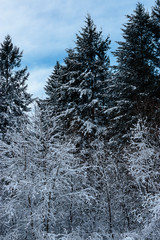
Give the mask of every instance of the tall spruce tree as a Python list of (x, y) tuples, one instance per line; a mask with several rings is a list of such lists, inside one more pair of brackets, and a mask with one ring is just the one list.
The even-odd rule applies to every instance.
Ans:
[[(68, 55), (64, 60), (65, 65), (60, 67), (61, 69), (57, 75), (57, 64), (55, 67), (54, 72), (49, 78), (45, 88), (48, 98), (47, 100), (49, 105), (59, 105), (61, 111), (60, 115), (63, 120), (63, 125), (65, 128), (70, 130), (74, 128), (83, 135), (87, 135), (95, 132), (98, 124), (103, 125), (105, 124), (105, 118), (104, 113), (106, 97), (107, 78), (109, 77), (109, 58), (106, 53), (109, 48), (110, 41), (108, 36), (104, 41), (102, 35), (102, 31), (98, 31), (89, 14), (86, 18), (85, 25), (80, 32), (76, 35), (75, 48), (66, 50)], [(58, 92), (57, 98), (53, 100), (53, 92)]]
[(114, 54), (117, 58), (117, 62), (118, 62), (116, 78), (117, 83), (117, 87), (115, 91), (117, 92), (117, 106), (116, 124), (118, 132), (122, 131), (124, 135), (136, 120), (138, 114), (151, 117), (151, 113), (153, 116), (153, 110), (152, 106), (155, 105), (155, 98), (158, 98), (157, 89), (159, 87), (157, 75), (157, 66), (158, 58), (156, 50), (156, 46), (154, 41), (154, 37), (152, 29), (152, 22), (149, 13), (145, 11), (144, 6), (140, 3), (138, 3), (132, 15), (127, 15), (128, 22), (123, 25), (123, 36), (124, 40), (117, 42), (119, 46), (118, 47)]
[(27, 88), (26, 81), (29, 75), (27, 72), (27, 67), (19, 70), (20, 64), (21, 66), (22, 53), (17, 47), (13, 45), (10, 35), (6, 36), (4, 41), (1, 45), (0, 50), (0, 120), (0, 132), (5, 133), (7, 127), (12, 126), (24, 113), (29, 111), (28, 105), (32, 102), (31, 95), (27, 92)]
[(155, 85), (155, 65), (157, 62), (157, 57), (155, 53), (155, 46), (153, 40), (153, 35), (151, 25), (151, 20), (148, 12), (146, 12), (144, 7), (142, 4), (138, 3), (136, 8), (133, 14), (127, 15), (128, 21), (124, 26), (123, 31), (123, 35), (124, 41), (118, 42), (119, 46), (117, 50), (116, 50), (114, 54), (117, 58), (118, 64), (119, 62), (118, 68), (119, 74), (122, 75), (127, 84), (132, 85), (136, 88), (136, 94), (145, 94), (150, 95), (154, 94), (150, 92), (150, 87)]
[(158, 60), (157, 65), (158, 70), (160, 73), (160, 0), (157, 0), (154, 7), (152, 9), (152, 16), (151, 14), (152, 20), (152, 24), (154, 37), (154, 41), (156, 45), (156, 51)]
[(49, 97), (49, 104), (51, 104), (51, 106), (54, 102), (54, 113), (58, 113), (61, 108), (60, 105), (60, 101), (58, 105), (56, 104), (58, 103), (57, 100), (58, 99), (61, 97), (61, 86), (63, 83), (63, 78), (61, 77), (63, 68), (58, 61), (57, 61), (53, 71), (51, 75), (48, 79), (47, 81), (47, 85), (45, 86), (45, 90), (47, 94)]

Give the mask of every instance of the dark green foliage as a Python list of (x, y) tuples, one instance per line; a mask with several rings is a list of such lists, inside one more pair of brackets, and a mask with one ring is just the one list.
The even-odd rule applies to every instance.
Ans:
[(152, 29), (154, 36), (154, 41), (156, 45), (156, 55), (158, 59), (157, 66), (159, 72), (160, 70), (160, 1), (158, 0), (157, 0), (155, 5), (152, 10), (152, 16), (151, 14), (152, 20)]
[[(158, 60), (155, 51), (155, 45), (153, 39), (151, 24), (151, 20), (148, 12), (146, 12), (142, 4), (138, 3), (133, 15), (127, 15), (128, 20), (127, 24), (124, 24), (123, 33), (124, 42), (118, 42), (119, 46), (117, 50), (116, 50), (114, 54), (117, 58), (118, 64), (118, 70), (123, 82), (127, 83), (127, 85), (132, 85), (136, 90), (131, 92), (135, 95), (143, 94), (153, 95), (154, 91), (153, 86), (156, 85), (155, 78), (156, 74), (155, 70), (155, 66)], [(152, 93), (150, 87), (152, 87)]]
[(125, 26), (122, 28), (124, 41), (117, 42), (119, 45), (117, 49), (114, 54), (117, 58), (118, 65), (116, 74), (115, 79), (116, 77), (117, 86), (115, 89), (115, 104), (117, 115), (114, 116), (116, 117), (115, 124), (117, 133), (122, 133), (122, 135), (129, 132), (130, 127), (136, 122), (139, 115), (146, 117), (151, 114), (155, 113), (155, 108), (156, 107), (152, 108), (152, 103), (157, 105), (159, 100), (159, 88), (160, 90), (157, 68), (159, 57), (157, 53), (157, 48), (156, 44), (154, 40), (153, 29), (152, 31), (153, 25), (152, 20), (148, 12), (146, 12), (144, 6), (140, 3), (138, 3), (135, 10), (133, 14), (127, 16), (128, 22), (122, 26)]
[[(60, 102), (57, 102), (57, 101), (61, 96), (61, 85), (63, 84), (62, 71), (63, 67), (60, 65), (58, 61), (57, 62), (54, 68), (52, 75), (48, 78), (47, 85), (45, 87), (46, 94), (49, 96), (49, 101), (52, 105), (54, 102), (54, 107), (56, 114), (59, 111), (60, 107)], [(56, 104), (57, 103), (59, 104)]]
[(65, 126), (66, 130), (76, 129), (84, 135), (95, 132), (98, 124), (103, 125), (105, 124), (105, 115), (104, 113), (106, 97), (107, 79), (109, 76), (109, 57), (105, 54), (109, 48), (110, 41), (108, 36), (104, 41), (102, 38), (102, 31), (97, 31), (96, 27), (93, 22), (90, 16), (87, 16), (85, 23), (86, 23), (85, 27), (76, 36), (76, 45), (74, 49), (67, 49), (68, 56), (64, 60), (65, 64), (64, 66), (56, 65), (53, 73), (50, 77), (45, 88), (48, 98), (48, 104), (53, 106), (53, 113), (57, 107), (60, 109), (55, 112), (61, 115), (60, 116), (63, 121), (63, 126)]
[(18, 70), (21, 64), (22, 54), (17, 47), (13, 46), (13, 44), (10, 36), (8, 35), (5, 39), (0, 48), (0, 120), (0, 131), (5, 132), (7, 127), (12, 126), (18, 119), (18, 117), (22, 116), (24, 112), (30, 111), (29, 110), (28, 106), (31, 102), (31, 95), (27, 93), (27, 87), (26, 83), (25, 83), (28, 78), (29, 74), (27, 72), (27, 68), (22, 69)]
[(106, 54), (106, 52), (109, 48), (110, 41), (108, 36), (104, 41), (102, 38), (102, 31), (97, 31), (96, 27), (93, 22), (93, 21), (89, 15), (88, 15), (85, 22), (86, 24), (85, 26), (80, 33), (76, 35), (77, 38), (75, 44), (76, 42), (76, 47), (75, 47), (77, 54), (77, 59), (83, 70), (84, 71), (90, 71), (96, 75), (96, 73), (105, 78), (106, 76), (106, 72), (104, 71), (108, 71), (109, 63), (109, 58)]

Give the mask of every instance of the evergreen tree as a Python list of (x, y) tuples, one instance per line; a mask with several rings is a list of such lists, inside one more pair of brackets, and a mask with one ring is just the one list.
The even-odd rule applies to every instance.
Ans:
[(117, 50), (116, 50), (114, 54), (117, 58), (118, 64), (119, 62), (118, 69), (119, 72), (125, 80), (128, 85), (133, 85), (136, 89), (136, 94), (144, 94), (151, 95), (154, 93), (149, 91), (151, 86), (153, 90), (153, 85), (155, 85), (155, 65), (157, 62), (157, 57), (155, 53), (155, 46), (153, 40), (153, 36), (151, 26), (151, 20), (148, 12), (146, 12), (142, 4), (138, 3), (133, 15), (127, 15), (128, 23), (124, 24), (123, 33), (123, 37), (125, 41), (121, 42), (118, 42), (119, 46)]
[(159, 82), (157, 76), (157, 67), (158, 59), (156, 51), (156, 47), (152, 30), (152, 22), (149, 13), (145, 11), (144, 6), (140, 3), (138, 3), (135, 10), (133, 14), (127, 16), (128, 22), (125, 24), (123, 30), (122, 28), (124, 41), (118, 42), (119, 46), (114, 54), (117, 58), (118, 63), (116, 76), (117, 86), (115, 90), (117, 94), (115, 98), (115, 107), (114, 111), (117, 112), (115, 121), (115, 126), (117, 126), (117, 132), (121, 132), (124, 134), (129, 130), (133, 123), (137, 121), (137, 115), (140, 114), (143, 116), (147, 116), (150, 120), (153, 115), (155, 111), (155, 103), (159, 97), (158, 94)]
[(28, 105), (32, 102), (31, 95), (27, 93), (27, 86), (25, 82), (28, 78), (29, 74), (27, 72), (27, 68), (21, 69), (19, 71), (20, 64), (21, 66), (22, 53), (15, 45), (14, 47), (10, 35), (6, 36), (4, 41), (1, 45), (0, 50), (0, 120), (0, 129), (2, 133), (5, 133), (7, 127), (13, 125), (25, 112), (29, 111)]
[[(59, 106), (60, 112), (60, 116), (63, 121), (63, 127), (67, 130), (75, 129), (84, 136), (85, 135), (91, 134), (96, 132), (96, 124), (104, 125), (106, 120), (104, 113), (106, 97), (107, 78), (109, 77), (109, 58), (106, 53), (109, 48), (110, 41), (108, 36), (104, 41), (102, 37), (102, 31), (97, 31), (96, 27), (93, 22), (90, 16), (88, 15), (85, 22), (86, 24), (76, 36), (76, 45), (74, 49), (67, 49), (68, 56), (64, 60), (65, 65), (60, 67), (61, 69), (57, 75), (57, 64), (55, 67), (54, 72), (50, 77), (45, 88), (48, 98), (47, 100), (49, 105)], [(58, 93), (57, 99), (53, 99), (52, 95), (56, 92)]]
[[(75, 48), (77, 52), (78, 61), (81, 66), (81, 70), (82, 69), (87, 72), (91, 71), (94, 74), (95, 78), (98, 77), (102, 79), (104, 79), (106, 76), (109, 66), (109, 58), (106, 54), (106, 52), (109, 48), (110, 41), (108, 36), (104, 41), (102, 38), (102, 31), (97, 31), (96, 27), (93, 22), (93, 21), (89, 15), (88, 15), (85, 22), (86, 24), (85, 26), (79, 34), (76, 34), (76, 46)], [(93, 87), (94, 82), (91, 82), (92, 86)]]
[[(58, 90), (60, 85), (60, 72), (61, 66), (58, 61), (57, 61), (52, 74), (49, 78), (47, 82), (47, 84), (45, 88), (46, 94), (51, 98), (49, 99), (53, 102), (56, 102), (56, 100), (59, 96), (60, 95), (56, 94), (56, 90)], [(52, 80), (53, 78), (54, 80), (54, 81)]]
[(156, 51), (158, 60), (157, 65), (158, 71), (160, 71), (160, 1), (158, 0), (157, 0), (155, 5), (152, 9), (152, 24), (154, 37), (154, 41), (156, 45)]

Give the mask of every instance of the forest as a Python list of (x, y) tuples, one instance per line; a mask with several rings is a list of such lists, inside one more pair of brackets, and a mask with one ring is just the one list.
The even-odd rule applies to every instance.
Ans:
[[(85, 19), (84, 25), (76, 35), (75, 48), (65, 50), (67, 55), (62, 65), (57, 61), (44, 86), (46, 95), (45, 99), (34, 98), (27, 90), (27, 82), (29, 75), (27, 67), (23, 68), (21, 64), (23, 53), (18, 47), (13, 44), (11, 36), (7, 35), (0, 45), (0, 202), (0, 240), (160, 240), (160, 234), (160, 75), (160, 0), (157, 0), (149, 13), (143, 4), (137, 3), (132, 14), (126, 16), (126, 22), (122, 27), (123, 41), (117, 41), (117, 48), (113, 53), (110, 47), (111, 41), (109, 35), (104, 39), (102, 30), (98, 31), (96, 26), (89, 13)], [(116, 59), (116, 64), (112, 67), (110, 63), (109, 50)], [(31, 115), (31, 104), (35, 106)]]

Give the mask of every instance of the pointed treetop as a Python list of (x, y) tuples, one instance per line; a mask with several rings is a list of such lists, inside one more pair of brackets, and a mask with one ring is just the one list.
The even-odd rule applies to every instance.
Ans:
[(154, 7), (152, 9), (152, 16), (155, 21), (155, 19), (158, 21), (156, 21), (160, 27), (160, 0), (157, 0)]
[(23, 52), (20, 52), (18, 47), (14, 46), (13, 45), (12, 40), (9, 34), (5, 37), (5, 39), (1, 45), (0, 50), (0, 70), (3, 71), (6, 67), (7, 65), (8, 70), (12, 70), (15, 67), (20, 67), (22, 56)]
[(90, 66), (91, 68), (91, 64), (92, 64), (99, 61), (102, 64), (106, 64), (107, 68), (109, 65), (109, 59), (106, 55), (107, 50), (109, 49), (110, 41), (109, 37), (108, 37), (104, 40), (103, 41), (102, 31), (98, 31), (90, 15), (88, 14), (86, 17), (85, 22), (85, 26), (81, 28), (81, 32), (80, 30), (78, 34), (76, 34), (76, 42), (75, 40), (76, 45), (75, 49), (78, 54), (79, 58), (83, 60), (83, 62), (87, 62)]

